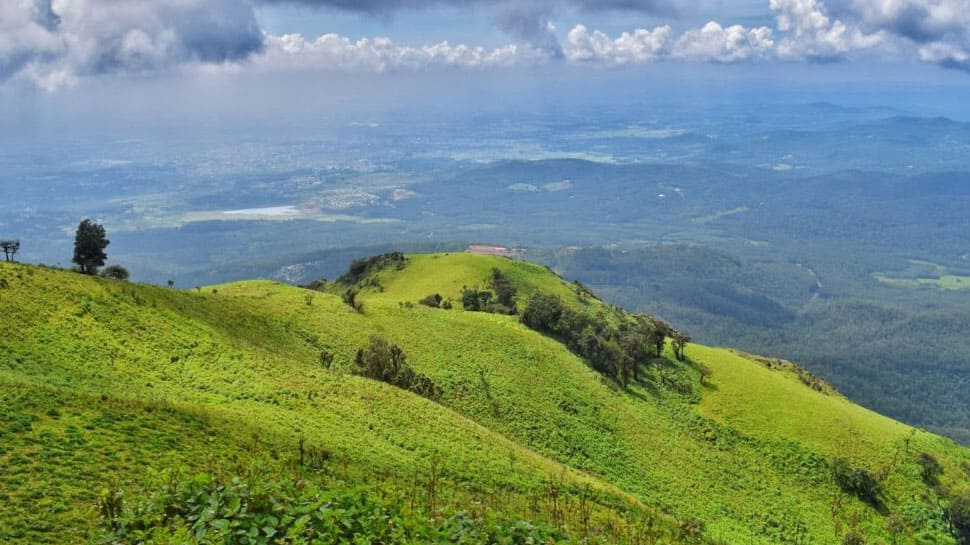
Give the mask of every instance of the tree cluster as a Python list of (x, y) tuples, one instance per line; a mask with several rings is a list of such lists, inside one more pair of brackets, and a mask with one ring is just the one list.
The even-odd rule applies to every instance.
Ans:
[(618, 325), (614, 326), (602, 315), (593, 316), (576, 310), (566, 305), (555, 295), (539, 291), (531, 295), (519, 320), (530, 328), (553, 336), (559, 339), (572, 351), (586, 360), (597, 371), (618, 381), (625, 386), (632, 380), (639, 380), (639, 367), (649, 363), (651, 347), (656, 349), (657, 357), (661, 356), (667, 336), (674, 339), (675, 353), (680, 360), (684, 358), (683, 350), (690, 338), (662, 322), (639, 315), (635, 320), (620, 320)]
[(412, 392), (435, 401), (441, 398), (442, 390), (428, 377), (413, 370), (406, 362), (406, 356), (401, 348), (389, 342), (381, 336), (371, 336), (368, 346), (360, 349), (355, 353), (353, 373), (365, 377), (381, 381)]
[(491, 290), (464, 287), (462, 293), (462, 305), (465, 310), (486, 312), (511, 315), (518, 313), (515, 300), (517, 291), (508, 278), (497, 268), (492, 268), (490, 282)]
[(406, 261), (404, 254), (400, 252), (393, 252), (360, 259), (355, 259), (351, 264), (347, 272), (340, 276), (336, 282), (346, 285), (353, 285), (357, 284), (367, 277), (373, 272), (389, 267), (394, 267), (397, 271), (404, 268)]

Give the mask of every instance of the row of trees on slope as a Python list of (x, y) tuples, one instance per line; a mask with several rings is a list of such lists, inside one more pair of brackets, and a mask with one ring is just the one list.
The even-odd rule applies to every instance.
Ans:
[(675, 357), (680, 361), (685, 361), (684, 348), (691, 338), (661, 321), (640, 314), (632, 320), (620, 316), (613, 325), (604, 315), (592, 316), (574, 309), (553, 294), (537, 291), (530, 296), (525, 309), (520, 316), (520, 321), (530, 328), (553, 336), (559, 339), (572, 351), (587, 360), (594, 369), (603, 374), (614, 378), (625, 387), (632, 380), (640, 380), (638, 375), (641, 365), (648, 363), (653, 349), (657, 357), (661, 357), (667, 338), (671, 339)]

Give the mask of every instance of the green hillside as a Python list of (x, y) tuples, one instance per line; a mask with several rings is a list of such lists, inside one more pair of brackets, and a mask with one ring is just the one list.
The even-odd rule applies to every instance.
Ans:
[[(793, 365), (691, 344), (682, 363), (670, 351), (640, 363), (640, 379), (624, 387), (599, 373), (556, 338), (528, 329), (516, 316), (462, 310), (462, 288), (489, 288), (493, 267), (514, 285), (520, 310), (535, 291), (554, 294), (568, 306), (610, 325), (632, 320), (537, 265), (482, 255), (410, 255), (403, 261), (383, 261), (314, 291), (261, 280), (183, 291), (87, 277), (68, 272), (24, 265), (0, 264), (0, 541), (15, 543), (97, 541), (107, 499), (123, 493), (122, 510), (130, 519), (162, 490), (192, 489), (192, 474), (228, 484), (233, 479), (282, 493), (274, 483), (299, 481), (298, 489), (353, 490), (398, 514), (415, 542), (458, 536), (449, 525), (467, 515), (472, 528), (515, 542), (518, 521), (529, 521), (540, 542), (556, 539), (638, 543), (685, 543), (703, 539), (733, 543), (834, 543), (856, 533), (872, 543), (953, 543), (945, 508), (970, 484), (970, 452), (945, 439), (913, 429), (858, 407)], [(353, 373), (355, 355), (375, 334), (402, 348), (409, 366), (441, 388), (437, 401)], [(189, 539), (176, 521), (145, 516), (159, 525), (156, 544)], [(873, 499), (847, 483), (847, 477), (870, 476), (880, 489)], [(417, 304), (435, 292), (453, 304), (450, 310)], [(923, 478), (928, 460), (936, 460), (943, 472)], [(354, 289), (359, 312), (341, 299)], [(222, 542), (217, 534), (193, 538), (201, 542)]]

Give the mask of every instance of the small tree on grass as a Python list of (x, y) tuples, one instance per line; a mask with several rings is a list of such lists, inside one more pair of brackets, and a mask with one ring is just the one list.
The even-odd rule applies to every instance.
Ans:
[(678, 332), (674, 332), (672, 336), (672, 346), (675, 356), (678, 361), (684, 361), (685, 359), (684, 349), (690, 340), (688, 335)]
[(106, 232), (102, 225), (94, 223), (89, 219), (83, 219), (77, 229), (75, 235), (73, 263), (77, 264), (81, 273), (91, 275), (97, 275), (99, 267), (104, 265), (107, 255), (104, 250), (111, 243), (106, 237)]
[(6, 261), (11, 262), (16, 254), (20, 248), (20, 240), (0, 240), (0, 249), (4, 254)]
[(105, 268), (102, 273), (102, 276), (106, 278), (118, 280), (128, 280), (130, 275), (128, 270), (124, 267), (116, 264), (117, 265), (111, 265)]

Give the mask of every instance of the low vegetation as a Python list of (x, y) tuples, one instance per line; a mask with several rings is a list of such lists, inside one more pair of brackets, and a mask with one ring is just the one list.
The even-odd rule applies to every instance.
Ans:
[[(293, 542), (340, 541), (346, 529), (365, 542), (493, 542), (831, 544), (860, 537), (868, 543), (956, 543), (965, 527), (970, 453), (946, 439), (902, 425), (807, 384), (791, 366), (767, 364), (728, 350), (686, 343), (678, 359), (669, 330), (658, 344), (659, 320), (624, 313), (535, 265), (495, 257), (439, 254), (402, 256), (371, 267), (351, 285), (327, 281), (318, 292), (267, 281), (247, 281), (196, 290), (162, 288), (0, 262), (5, 311), (0, 336), (0, 541), (13, 544), (66, 542), (179, 543), (269, 542), (290, 535)], [(433, 294), (458, 302), (464, 286), (492, 286), (494, 268), (514, 287), (516, 315), (431, 308), (414, 302)], [(644, 362), (627, 381), (596, 370), (594, 352), (581, 352), (584, 331), (624, 353), (624, 338)], [(365, 313), (349, 307), (340, 296), (352, 286)], [(836, 460), (844, 460), (848, 487), (836, 482)]]

